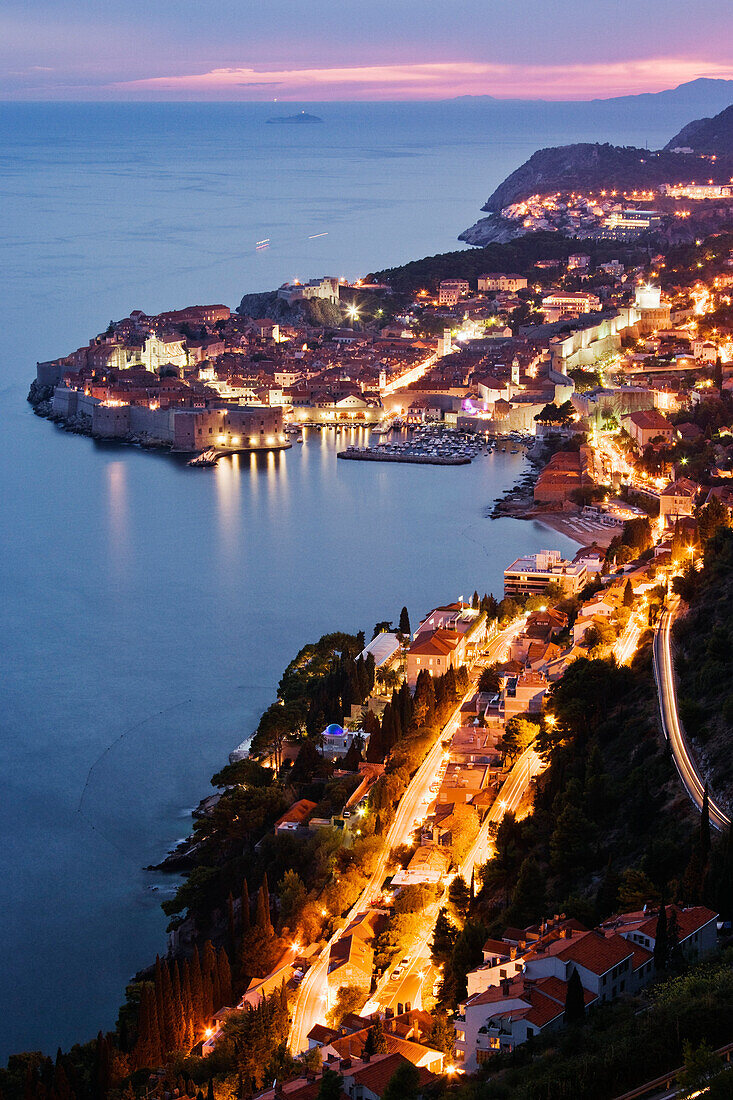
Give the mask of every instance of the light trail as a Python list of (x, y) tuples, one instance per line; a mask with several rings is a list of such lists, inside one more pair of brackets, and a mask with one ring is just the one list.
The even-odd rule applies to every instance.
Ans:
[[(653, 651), (654, 659), (654, 670), (657, 686), (661, 719), (664, 733), (669, 742), (680, 778), (690, 798), (697, 808), (701, 811), (705, 785), (689, 747), (679, 718), (674, 670), (671, 649), (671, 626), (679, 610), (679, 600), (675, 598), (661, 615), (655, 634)], [(727, 829), (731, 821), (709, 796), (709, 815), (711, 824), (720, 831)]]

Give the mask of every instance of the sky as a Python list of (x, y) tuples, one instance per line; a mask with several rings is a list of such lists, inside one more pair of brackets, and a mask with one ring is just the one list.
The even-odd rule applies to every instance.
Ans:
[(733, 2), (727, 0), (588, 0), (334, 0), (103, 0), (2, 0), (0, 7), (0, 100), (237, 100), (292, 101), (438, 99), (462, 95), (491, 95), (503, 98), (586, 99), (661, 90), (698, 77), (733, 77)]

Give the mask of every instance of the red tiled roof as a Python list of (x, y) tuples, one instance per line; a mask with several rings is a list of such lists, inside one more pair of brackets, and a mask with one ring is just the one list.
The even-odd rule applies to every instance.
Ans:
[[(694, 907), (683, 909), (675, 905), (668, 905), (667, 910), (668, 922), (674, 911), (676, 915), (680, 942), (709, 923), (717, 917), (716, 912), (703, 906)], [(639, 930), (651, 938), (656, 938), (656, 932), (658, 915), (656, 914), (639, 926)]]
[(591, 931), (569, 941), (568, 946), (558, 953), (558, 958), (577, 964), (598, 975), (604, 974), (633, 953), (630, 944), (619, 935), (604, 936), (599, 933)]
[(461, 637), (457, 632), (443, 629), (438, 629), (428, 637), (416, 639), (412, 644), (409, 651), (410, 655), (414, 654), (421, 655), (432, 655), (445, 656), (452, 652), (460, 643)]
[(276, 823), (275, 828), (282, 824), (291, 822), (295, 823), (302, 824), (315, 808), (318, 804), (306, 799), (300, 799), (293, 804), (281, 817)]
[[(354, 1070), (342, 1070), (344, 1076), (350, 1078), (376, 1094), (380, 1097), (396, 1070), (408, 1061), (402, 1054), (396, 1052), (382, 1056), (373, 1057), (370, 1062)], [(423, 1067), (417, 1067), (419, 1075), (419, 1088), (423, 1087), (436, 1079), (435, 1075)]]

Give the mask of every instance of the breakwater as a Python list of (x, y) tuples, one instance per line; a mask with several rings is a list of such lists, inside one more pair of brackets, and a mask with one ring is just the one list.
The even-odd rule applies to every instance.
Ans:
[(351, 460), (436, 465), (453, 466), (471, 464), (471, 458), (467, 456), (451, 455), (441, 456), (437, 455), (387, 451), (385, 449), (348, 447), (345, 451), (337, 452), (337, 458)]

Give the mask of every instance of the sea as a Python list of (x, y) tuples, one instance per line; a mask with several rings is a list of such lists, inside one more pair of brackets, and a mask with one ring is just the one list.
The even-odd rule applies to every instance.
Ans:
[[(208, 779), (255, 727), (261, 711), (274, 699), (281, 670), (302, 645), (329, 630), (370, 630), (408, 606), (412, 622), (443, 601), (502, 588), (502, 568), (520, 554), (549, 546), (571, 552), (570, 541), (529, 522), (487, 519), (489, 507), (526, 470), (523, 453), (499, 452), (457, 468), (340, 463), (335, 456), (345, 437), (315, 432), (286, 453), (228, 458), (213, 469), (189, 469), (177, 458), (68, 435), (33, 414), (25, 399), (37, 362), (66, 354), (135, 308), (149, 313), (196, 303), (238, 304), (242, 294), (324, 274), (349, 277), (453, 248), (495, 186), (538, 147), (583, 140), (659, 146), (690, 118), (683, 106), (523, 105), (471, 99), (429, 104), (0, 104), (0, 281), (2, 304), (0, 387), (0, 557), (3, 625), (0, 637), (0, 904), (3, 956), (0, 968), (0, 1061), (21, 1050), (54, 1051), (113, 1027), (127, 981), (166, 947), (166, 921), (159, 904), (175, 890), (176, 881), (144, 868), (159, 861), (191, 827), (191, 810), (211, 789)], [(302, 109), (322, 117), (322, 124), (270, 125), (268, 118)]]

